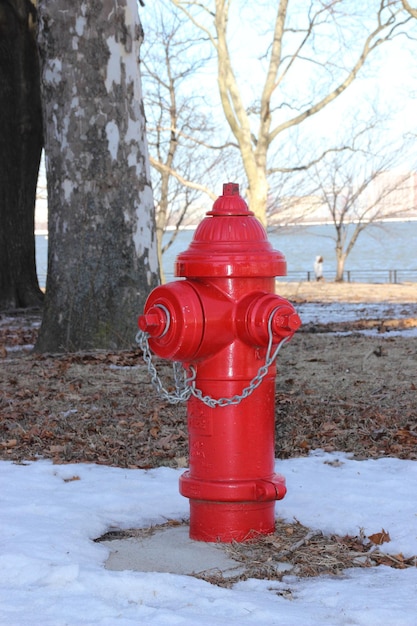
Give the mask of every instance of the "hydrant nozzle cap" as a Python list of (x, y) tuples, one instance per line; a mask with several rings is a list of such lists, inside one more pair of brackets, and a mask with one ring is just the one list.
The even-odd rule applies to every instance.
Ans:
[(212, 210), (207, 213), (207, 215), (219, 216), (221, 215), (234, 216), (232, 215), (241, 216), (253, 216), (254, 214), (248, 207), (244, 199), (240, 196), (239, 189), (239, 184), (230, 182), (223, 184), (223, 195), (221, 196), (214, 202)]

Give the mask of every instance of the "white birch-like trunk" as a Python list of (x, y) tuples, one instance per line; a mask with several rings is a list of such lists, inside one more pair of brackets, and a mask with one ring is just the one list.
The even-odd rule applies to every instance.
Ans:
[(48, 272), (44, 318), (36, 348), (40, 351), (69, 351), (99, 348), (110, 349), (132, 346), (136, 331), (136, 319), (149, 292), (159, 281), (153, 198), (151, 187), (139, 64), (139, 51), (143, 36), (136, 0), (40, 0), (38, 4), (39, 18), (39, 44), (41, 53), (46, 165), (48, 186), (49, 230)]

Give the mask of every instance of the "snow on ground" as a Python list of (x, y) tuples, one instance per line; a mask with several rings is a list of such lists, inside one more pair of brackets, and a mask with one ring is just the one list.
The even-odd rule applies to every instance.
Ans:
[[(140, 626), (253, 625), (342, 626), (416, 626), (417, 568), (397, 570), (386, 567), (347, 570), (343, 576), (304, 579), (288, 576), (281, 582), (251, 579), (226, 590), (192, 577), (162, 573), (118, 572), (105, 570), (103, 565), (108, 555), (107, 547), (91, 541), (111, 528), (139, 527), (163, 522), (170, 518), (182, 519), (188, 515), (188, 501), (177, 493), (180, 470), (161, 468), (145, 471), (84, 464), (58, 465), (42, 460), (21, 465), (0, 461), (0, 624), (10, 626)], [(318, 451), (308, 457), (277, 461), (276, 470), (286, 475), (288, 490), (287, 497), (276, 505), (277, 514), (290, 521), (295, 518), (309, 527), (342, 534), (389, 532), (392, 541), (380, 547), (393, 555), (402, 552), (404, 556), (417, 555), (417, 462), (388, 458), (356, 462), (346, 455)]]
[(382, 302), (374, 303), (363, 303), (329, 302), (320, 303), (318, 302), (305, 302), (294, 305), (302, 319), (304, 323), (332, 323), (348, 321), (354, 321), (360, 319), (399, 319), (417, 317), (417, 302), (413, 303), (386, 303)]
[[(343, 322), (350, 322), (362, 319), (364, 320), (373, 319), (394, 319), (417, 318), (417, 302), (413, 303), (386, 303), (382, 302), (376, 303), (357, 303), (327, 302), (323, 303), (309, 302), (294, 304), (303, 324), (312, 323), (319, 323), (321, 324)], [(355, 330), (355, 333), (383, 338), (395, 336), (412, 337), (417, 337), (417, 327), (404, 330), (391, 330), (381, 334), (377, 329), (361, 330)], [(345, 335), (352, 334), (348, 331), (346, 332), (338, 332), (332, 334)]]
[[(58, 466), (46, 461), (18, 465), (2, 461), (0, 465), (0, 626), (139, 626), (193, 626), (197, 625), (318, 626), (416, 626), (417, 569), (396, 570), (386, 567), (347, 570), (344, 576), (304, 579), (288, 576), (281, 582), (250, 580), (235, 585), (233, 589), (223, 589), (192, 577), (161, 573), (115, 572), (103, 569), (109, 552), (105, 546), (91, 541), (111, 528), (143, 527), (163, 522), (170, 518), (182, 519), (188, 515), (188, 501), (178, 494), (178, 479), (181, 471), (165, 468), (143, 471), (82, 464)], [(386, 530), (392, 541), (380, 547), (391, 554), (417, 555), (417, 462), (389, 458), (356, 462), (344, 454), (326, 454), (319, 451), (307, 457), (277, 462), (277, 470), (286, 476), (288, 491), (286, 498), (276, 506), (277, 514), (289, 521), (296, 519), (304, 525), (330, 533), (356, 535), (362, 530), (366, 535)], [(296, 307), (304, 323), (379, 318), (417, 317), (417, 304), (388, 304), (304, 303)], [(417, 329), (390, 332), (385, 335), (417, 336)], [(377, 334), (377, 331), (361, 331), (365, 334)]]

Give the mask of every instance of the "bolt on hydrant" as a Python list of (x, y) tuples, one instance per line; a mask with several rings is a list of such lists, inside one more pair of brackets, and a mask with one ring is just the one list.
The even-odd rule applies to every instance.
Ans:
[[(196, 230), (189, 248), (176, 258), (175, 275), (186, 279), (155, 288), (148, 297), (143, 315), (139, 317), (138, 341), (143, 350), (155, 386), (173, 403), (188, 400), (189, 468), (180, 478), (180, 493), (190, 499), (190, 537), (195, 540), (217, 542), (245, 541), (258, 535), (273, 533), (275, 526), (275, 501), (283, 498), (286, 492), (285, 479), (274, 471), (276, 356), (281, 345), (290, 339), (301, 323), (296, 311), (288, 301), (275, 294), (275, 277), (286, 275), (286, 261), (281, 253), (273, 249), (262, 226), (239, 194), (239, 185), (227, 182), (223, 187), (223, 192)], [(169, 393), (164, 389), (151, 360), (150, 350), (160, 357), (174, 361), (176, 376), (176, 393)], [(178, 365), (185, 373), (180, 381)]]

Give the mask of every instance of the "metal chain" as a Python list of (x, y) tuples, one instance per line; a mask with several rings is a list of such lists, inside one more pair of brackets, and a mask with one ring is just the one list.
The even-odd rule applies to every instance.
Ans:
[(268, 345), (264, 365), (260, 367), (256, 375), (242, 391), (241, 394), (237, 394), (229, 398), (223, 397), (216, 399), (208, 395), (204, 396), (201, 390), (195, 387), (196, 372), (193, 366), (189, 366), (193, 375), (191, 378), (191, 393), (197, 398), (205, 404), (210, 407), (236, 405), (249, 396), (259, 387), (265, 377), (268, 373), (270, 367), (275, 361), (281, 348), (290, 338), (290, 336), (284, 337), (275, 348), (272, 353), (273, 343), (272, 321), (275, 313), (279, 307), (276, 307), (271, 313), (268, 322)]
[(175, 388), (175, 392), (169, 392), (164, 386), (152, 361), (152, 354), (149, 347), (148, 339), (149, 335), (145, 331), (139, 330), (136, 336), (136, 340), (143, 353), (143, 358), (147, 366), (148, 371), (151, 376), (151, 383), (161, 397), (171, 404), (176, 404), (187, 401), (191, 394), (191, 387), (189, 383), (193, 380), (193, 376), (189, 377), (186, 376), (186, 371), (180, 362), (173, 362), (173, 371)]
[(175, 387), (175, 393), (170, 393), (165, 389), (154, 365), (152, 361), (152, 354), (149, 347), (148, 340), (149, 335), (145, 332), (140, 330), (136, 337), (136, 341), (142, 350), (144, 360), (147, 365), (151, 378), (151, 383), (160, 395), (171, 404), (177, 404), (188, 400), (191, 395), (192, 395), (211, 408), (222, 406), (236, 405), (249, 396), (259, 387), (265, 377), (268, 373), (270, 366), (274, 363), (281, 348), (290, 338), (290, 336), (284, 337), (278, 344), (272, 352), (273, 346), (272, 320), (275, 313), (279, 307), (276, 307), (271, 313), (268, 322), (268, 345), (264, 365), (260, 367), (256, 375), (242, 391), (242, 392), (229, 398), (223, 397), (216, 399), (208, 395), (203, 395), (203, 392), (195, 386), (195, 381), (197, 372), (194, 366), (190, 364), (189, 368), (191, 375), (187, 377), (187, 372), (179, 361), (173, 363)]

